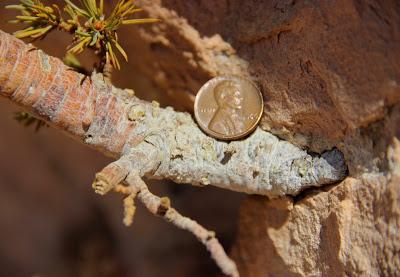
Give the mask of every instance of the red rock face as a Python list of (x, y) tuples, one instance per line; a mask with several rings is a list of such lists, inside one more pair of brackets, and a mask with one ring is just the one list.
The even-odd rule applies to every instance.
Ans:
[(304, 1), (218, 1), (218, 5), (211, 1), (166, 1), (139, 1), (151, 15), (162, 18), (165, 22), (136, 33), (143, 43), (140, 48), (142, 54), (139, 58), (141, 69), (163, 89), (171, 92), (176, 102), (190, 109), (191, 104), (178, 95), (185, 92), (193, 95), (204, 81), (215, 75), (232, 73), (252, 77), (260, 86), (265, 98), (265, 114), (263, 118), (263, 127), (290, 139), (300, 144), (322, 149), (326, 141), (336, 142), (356, 129), (382, 118), (387, 108), (400, 100), (399, 78), (400, 68), (400, 55), (396, 50), (400, 43), (400, 25), (399, 4), (395, 1), (360, 1), (328, 1), (315, 3)]
[(391, 180), (380, 178), (364, 180), (358, 180), (350, 178), (337, 186), (325, 191), (315, 191), (300, 201), (289, 199), (284, 199), (269, 201), (260, 197), (249, 198), (243, 204), (240, 216), (238, 238), (234, 248), (233, 255), (238, 264), (242, 276), (358, 276), (362, 275), (377, 276), (397, 276), (399, 272), (400, 261), (397, 252), (400, 246), (396, 232), (400, 215), (399, 175), (395, 174)]
[[(242, 208), (239, 225), (239, 233), (234, 254), (243, 276), (307, 276), (318, 274), (333, 276), (366, 274), (387, 276), (398, 275), (397, 240), (388, 230), (398, 229), (399, 216), (398, 201), (398, 170), (387, 165), (396, 164), (388, 154), (394, 146), (388, 146), (399, 137), (400, 63), (400, 6), (398, 1), (220, 1), (171, 1), (144, 1), (150, 14), (164, 18), (165, 24), (138, 32), (138, 38), (148, 42), (151, 47), (141, 46), (142, 59), (140, 70), (148, 75), (153, 74), (155, 83), (172, 95), (195, 94), (201, 83), (213, 76), (223, 74), (237, 74), (250, 77), (261, 87), (265, 102), (265, 113), (262, 120), (262, 127), (291, 141), (318, 151), (337, 146), (344, 152), (349, 166), (351, 178), (326, 191), (304, 192), (305, 200), (269, 200), (258, 198), (249, 198)], [(189, 109), (191, 104), (183, 101), (184, 97), (174, 97), (175, 101)], [(154, 56), (158, 62), (144, 62)], [(381, 179), (380, 174), (389, 176)]]
[[(195, 93), (211, 77), (223, 74), (236, 74), (252, 78), (264, 93), (265, 113), (262, 120), (262, 127), (291, 141), (319, 152), (335, 145), (344, 152), (352, 177), (328, 190), (304, 193), (304, 199), (269, 200), (258, 198), (249, 198), (241, 210), (239, 234), (234, 253), (243, 276), (308, 276), (312, 274), (333, 275), (371, 275), (392, 276), (399, 275), (398, 241), (399, 217), (399, 161), (393, 158), (400, 153), (394, 137), (400, 137), (399, 125), (400, 77), (400, 4), (397, 0), (377, 1), (340, 0), (336, 1), (250, 1), (228, 0), (215, 1), (137, 0), (149, 15), (163, 19), (162, 23), (141, 28), (127, 28), (119, 36), (130, 38), (122, 42), (132, 60), (120, 74), (116, 74), (116, 81), (124, 86), (135, 88), (138, 93), (151, 99), (156, 97), (181, 109), (191, 110)], [(138, 79), (138, 75), (145, 76), (162, 93), (149, 96), (154, 87)]]

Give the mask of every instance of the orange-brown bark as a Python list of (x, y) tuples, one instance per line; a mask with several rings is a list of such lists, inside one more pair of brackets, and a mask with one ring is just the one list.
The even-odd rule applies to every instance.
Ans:
[[(336, 150), (328, 151), (320, 156), (314, 156), (299, 148), (259, 128), (249, 137), (240, 141), (224, 142), (218, 141), (202, 133), (190, 115), (177, 112), (170, 108), (161, 108), (156, 104), (143, 101), (133, 96), (130, 91), (118, 89), (103, 80), (101, 74), (93, 75), (80, 84), (84, 76), (71, 70), (56, 58), (50, 57), (5, 33), (0, 31), (0, 64), (2, 68), (0, 75), (0, 95), (4, 96), (55, 126), (87, 144), (115, 157), (125, 156), (129, 162), (128, 171), (134, 169), (139, 171), (140, 175), (156, 178), (168, 178), (180, 183), (188, 183), (196, 185), (212, 185), (247, 193), (274, 196), (289, 194), (294, 195), (307, 187), (328, 184), (342, 179), (347, 172), (342, 153)], [(226, 153), (233, 153), (228, 162), (223, 162)]]
[(81, 83), (84, 77), (63, 64), (59, 59), (45, 55), (39, 50), (30, 45), (28, 45), (4, 32), (0, 31), (0, 62), (1, 66), (0, 77), (0, 95), (5, 96), (32, 113), (52, 125), (56, 125), (58, 129), (64, 130), (74, 137), (80, 140), (86, 140), (85, 134), (94, 121), (98, 123), (93, 130), (98, 137), (108, 138), (96, 143), (96, 148), (100, 148), (103, 152), (116, 156), (120, 153), (134, 124), (119, 124), (124, 109), (117, 100), (118, 95), (112, 94), (112, 85), (97, 87), (88, 77)]
[[(59, 129), (63, 130), (85, 143), (120, 159), (107, 167), (97, 175), (93, 187), (97, 193), (104, 194), (117, 187), (121, 182), (136, 187), (138, 199), (151, 211), (162, 202), (158, 197), (142, 197), (148, 189), (141, 179), (144, 175), (153, 178), (168, 178), (177, 182), (203, 186), (212, 185), (251, 194), (259, 194), (274, 197), (287, 194), (295, 195), (305, 188), (327, 184), (343, 179), (347, 172), (342, 153), (335, 149), (324, 152), (321, 156), (313, 155), (261, 129), (257, 129), (252, 135), (241, 141), (225, 142), (218, 141), (202, 133), (190, 115), (176, 112), (171, 108), (160, 108), (157, 103), (149, 103), (132, 96), (131, 91), (118, 89), (103, 80), (101, 75), (95, 74), (81, 84), (83, 76), (69, 69), (58, 60), (0, 31), (0, 95), (8, 98)], [(232, 276), (237, 276), (236, 266), (228, 257), (216, 239), (205, 236), (208, 231), (196, 223), (176, 213), (171, 209), (169, 215), (165, 219), (178, 227), (192, 232), (207, 248), (216, 262), (225, 273)], [(134, 182), (130, 182), (125, 176), (135, 175)], [(227, 153), (231, 153), (229, 160), (224, 162)]]
[[(117, 156), (121, 155), (123, 146), (131, 146), (130, 140), (135, 144), (135, 136), (130, 137), (134, 124), (127, 116), (129, 105), (134, 99), (124, 100), (124, 96), (113, 93), (113, 87), (104, 82), (98, 84), (88, 78), (81, 84), (82, 75), (74, 72), (57, 59), (46, 55), (32, 46), (28, 46), (0, 30), (0, 64), (3, 68), (0, 72), (0, 95), (6, 97), (47, 122), (65, 131), (76, 138), (90, 143), (95, 137), (100, 139), (91, 144), (107, 153)], [(196, 222), (181, 215), (168, 204), (163, 215), (165, 219), (178, 227), (192, 232), (207, 248), (216, 262), (224, 273), (230, 276), (238, 276), (235, 263), (228, 257), (220, 244), (211, 231), (204, 228)], [(124, 181), (132, 166), (130, 161), (135, 159), (141, 154), (136, 152), (136, 156), (129, 159), (125, 156), (108, 166), (97, 175), (93, 186), (98, 193), (104, 194)], [(137, 173), (136, 179), (127, 183), (133, 187), (138, 184), (137, 194), (139, 198), (152, 213), (157, 214), (160, 206), (160, 198), (150, 193), (146, 185)], [(151, 162), (156, 160), (150, 157)]]

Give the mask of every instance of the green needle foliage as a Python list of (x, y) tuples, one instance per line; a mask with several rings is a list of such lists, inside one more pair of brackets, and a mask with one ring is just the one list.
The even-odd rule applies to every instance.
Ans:
[(22, 14), (17, 16), (11, 23), (24, 23), (28, 26), (25, 29), (15, 32), (16, 37), (20, 38), (43, 39), (51, 30), (58, 29), (71, 33), (73, 36), (73, 43), (69, 46), (68, 51), (73, 54), (79, 54), (88, 48), (93, 49), (100, 58), (101, 63), (98, 69), (101, 71), (107, 70), (106, 64), (110, 64), (114, 69), (120, 69), (120, 63), (116, 54), (117, 52), (127, 61), (128, 57), (125, 51), (118, 41), (118, 36), (117, 31), (121, 26), (126, 25), (153, 23), (160, 20), (153, 18), (144, 18), (136, 19), (131, 17), (142, 10), (135, 5), (133, 0), (118, 0), (112, 11), (107, 15), (104, 10), (104, 0), (79, 0), (79, 5), (70, 0), (64, 0), (63, 13), (57, 4), (47, 5), (43, 4), (41, 0), (20, 0), (20, 4), (6, 6), (7, 9), (13, 9), (18, 11)]
[(45, 122), (38, 119), (37, 119), (28, 113), (24, 112), (19, 112), (15, 113), (14, 119), (18, 121), (20, 123), (27, 127), (31, 126), (35, 126), (35, 132), (39, 131), (43, 126), (47, 126), (47, 124)]
[[(86, 74), (88, 73), (80, 64), (75, 55), (82, 53), (86, 49), (94, 50), (99, 58), (99, 63), (96, 69), (104, 74), (106, 79), (110, 79), (112, 69), (120, 69), (120, 63), (117, 56), (117, 52), (128, 62), (128, 55), (119, 42), (117, 32), (120, 27), (124, 25), (142, 24), (158, 22), (160, 19), (150, 18), (132, 18), (132, 16), (143, 10), (134, 5), (134, 0), (118, 0), (109, 15), (104, 10), (104, 0), (79, 0), (79, 4), (74, 3), (75, 0), (64, 0), (64, 5), (61, 10), (59, 5), (54, 4), (46, 5), (40, 0), (20, 0), (18, 5), (9, 5), (5, 8), (18, 11), (20, 14), (10, 23), (24, 23), (27, 27), (14, 33), (17, 38), (29, 38), (33, 40), (41, 39), (45, 38), (47, 34), (56, 29), (70, 33), (73, 37), (73, 40), (67, 51), (66, 57), (64, 60), (67, 65), (73, 67), (79, 72)], [(36, 124), (36, 131), (46, 124), (27, 113), (17, 113), (15, 117), (17, 120), (27, 126)]]
[[(13, 9), (21, 11), (21, 15), (16, 16), (16, 19), (11, 21), (12, 23), (16, 23), (25, 22), (28, 26), (27, 28), (16, 32), (14, 35), (18, 38), (25, 38), (29, 37), (33, 39), (42, 38), (46, 36), (51, 30), (59, 26), (60, 22), (59, 20), (60, 18), (58, 6), (54, 5), (50, 6), (45, 6), (40, 1), (22, 0), (20, 5), (10, 5), (5, 7), (8, 9)], [(58, 15), (54, 12), (57, 11)]]

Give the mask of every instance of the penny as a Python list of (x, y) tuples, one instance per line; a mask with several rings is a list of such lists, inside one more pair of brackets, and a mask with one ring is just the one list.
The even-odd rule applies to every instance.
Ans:
[(219, 76), (210, 80), (202, 86), (196, 96), (194, 108), (195, 117), (201, 129), (206, 133), (218, 139), (225, 140), (233, 140), (241, 138), (247, 135), (253, 131), (261, 118), (263, 110), (263, 100), (262, 95), (255, 85), (251, 81), (241, 77), (233, 76)]

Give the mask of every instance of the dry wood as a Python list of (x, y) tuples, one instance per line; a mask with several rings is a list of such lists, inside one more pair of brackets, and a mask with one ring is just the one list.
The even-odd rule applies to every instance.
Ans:
[[(151, 178), (168, 178), (180, 183), (204, 186), (211, 185), (251, 194), (259, 194), (274, 197), (288, 194), (295, 195), (307, 187), (324, 185), (343, 179), (346, 173), (346, 166), (342, 154), (337, 150), (328, 151), (319, 156), (309, 154), (305, 151), (259, 128), (250, 136), (244, 140), (231, 142), (222, 142), (209, 137), (202, 132), (189, 114), (177, 112), (169, 107), (161, 109), (156, 102), (150, 103), (141, 100), (134, 96), (132, 91), (118, 89), (106, 82), (99, 73), (81, 82), (84, 76), (71, 70), (60, 61), (5, 33), (0, 30), (0, 94), (78, 140), (107, 154), (119, 159), (97, 174), (93, 187), (97, 193), (104, 194), (118, 186), (122, 181), (136, 188), (135, 194), (152, 213), (156, 213), (162, 201), (150, 193), (141, 178), (145, 176)], [(195, 222), (180, 216), (177, 212), (168, 206), (164, 217), (179, 227), (191, 231), (205, 244), (217, 263), (226, 274), (236, 276), (237, 272), (233, 262), (228, 258), (216, 239), (208, 239), (203, 235), (209, 232)], [(134, 175), (135, 181), (125, 178)], [(133, 205), (132, 201), (127, 201), (128, 205)]]

